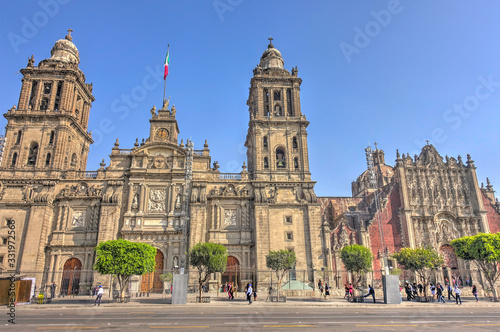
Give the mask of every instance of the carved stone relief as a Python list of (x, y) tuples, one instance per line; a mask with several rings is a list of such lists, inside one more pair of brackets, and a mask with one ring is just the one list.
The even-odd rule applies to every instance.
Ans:
[(236, 221), (237, 217), (237, 214), (235, 209), (227, 209), (225, 210), (224, 211), (224, 226), (226, 227), (231, 226), (235, 226), (237, 225)]
[(85, 222), (86, 212), (84, 211), (77, 211), (75, 212), (74, 212), (71, 224), (72, 228), (81, 228), (85, 227)]
[(166, 208), (166, 193), (165, 189), (151, 189), (150, 192), (148, 206), (148, 210), (151, 212), (165, 212)]

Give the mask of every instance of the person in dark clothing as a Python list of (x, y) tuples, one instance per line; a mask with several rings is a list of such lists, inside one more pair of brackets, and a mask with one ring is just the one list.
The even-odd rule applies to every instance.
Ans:
[(370, 285), (368, 285), (368, 294), (367, 294), (364, 296), (365, 298), (371, 295), (372, 295), (373, 299), (373, 302), (376, 303), (375, 297), (375, 293), (373, 287)]
[(444, 303), (446, 303), (443, 296), (443, 290), (442, 286), (438, 283), (437, 287), (436, 288), (437, 299), (439, 303), (441, 301)]
[(56, 285), (54, 281), (53, 283), (50, 287), (50, 291), (51, 297), (53, 300), (55, 297)]
[(455, 300), (455, 296), (453, 294), (453, 289), (451, 284), (448, 284), (447, 288), (448, 294), (448, 300), (451, 301), (451, 297), (453, 297)]
[(410, 301), (412, 298), (411, 292), (411, 288), (408, 283), (405, 283), (405, 291), (407, 295), (407, 301)]

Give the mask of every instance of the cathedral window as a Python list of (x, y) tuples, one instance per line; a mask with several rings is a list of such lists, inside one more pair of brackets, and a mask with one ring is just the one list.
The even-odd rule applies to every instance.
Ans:
[(59, 82), (57, 88), (56, 97), (54, 106), (54, 110), (59, 110), (60, 105), (60, 101), (62, 88), (63, 82)]
[(265, 89), (263, 90), (264, 96), (264, 102), (268, 102), (269, 100), (269, 94), (267, 89)]
[(14, 144), (20, 144), (22, 135), (22, 131), (20, 129), (17, 134), (16, 143)]
[(265, 116), (269, 116), (269, 105), (266, 105), (265, 108), (264, 114)]
[(293, 149), (298, 149), (298, 142), (297, 137), (293, 137), (292, 142)]
[(268, 159), (267, 157), (264, 157), (264, 168), (267, 169), (269, 168), (269, 164)]
[(44, 87), (43, 93), (46, 94), (50, 94), (51, 90), (51, 88), (52, 84), (50, 83), (46, 83), (45, 82)]
[(294, 240), (293, 236), (293, 232), (292, 231), (288, 231), (286, 232), (285, 233), (285, 240), (288, 241), (292, 241)]
[(17, 158), (18, 156), (17, 152), (14, 152), (12, 158), (11, 166), (15, 166), (17, 162)]
[(284, 219), (284, 223), (288, 225), (289, 225), (293, 224), (292, 217), (293, 216), (285, 216)]
[(35, 102), (36, 94), (37, 96), (38, 85), (38, 81), (37, 83), (36, 81), (32, 83), (32, 87), (30, 96), (29, 105), (32, 109), (33, 107)]
[(268, 148), (268, 140), (267, 136), (264, 136), (263, 139), (263, 146), (264, 150), (266, 150), (267, 152)]
[(51, 155), (49, 152), (46, 157), (45, 164), (45, 166), (50, 166), (51, 156)]
[(285, 154), (283, 150), (284, 149), (278, 148), (276, 151), (276, 164), (277, 168), (284, 168), (286, 167)]
[(2, 265), (4, 261), (4, 255), (1, 255), (0, 258), (0, 265)]
[(29, 153), (27, 165), (35, 165), (36, 163), (38, 151), (38, 143), (36, 142), (32, 142), (29, 149)]
[(70, 165), (72, 166), (76, 166), (77, 164), (77, 157), (76, 153), (73, 153), (72, 158), (71, 156), (71, 161)]
[(54, 143), (55, 135), (55, 131), (51, 131), (49, 140), (49, 144), (53, 144)]
[(44, 97), (41, 102), (40, 106), (40, 110), (46, 110), (48, 109), (48, 105), (49, 101), (48, 98)]
[(287, 115), (289, 116), (293, 116), (292, 109), (292, 98), (291, 89), (287, 89)]
[(279, 91), (275, 91), (274, 94), (274, 98), (272, 98), (276, 101), (281, 100), (281, 92)]
[(296, 156), (294, 159), (294, 166), (295, 170), (298, 170), (299, 168), (299, 164), (298, 159)]

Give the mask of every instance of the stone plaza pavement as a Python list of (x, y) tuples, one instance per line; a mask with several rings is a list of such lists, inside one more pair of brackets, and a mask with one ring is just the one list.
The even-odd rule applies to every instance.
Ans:
[[(455, 300), (448, 301), (446, 296), (446, 304), (434, 302), (430, 303), (415, 302), (403, 300), (402, 304), (391, 304), (387, 305), (383, 303), (383, 298), (376, 298), (377, 302), (373, 303), (372, 297), (367, 297), (364, 303), (349, 303), (345, 299), (338, 297), (333, 297), (328, 299), (317, 297), (302, 298), (294, 297), (288, 297), (286, 302), (275, 303), (266, 300), (266, 296), (259, 296), (257, 301), (252, 301), (252, 306), (257, 306), (262, 307), (269, 306), (292, 307), (327, 307), (358, 308), (362, 307), (393, 308), (412, 307), (425, 308), (439, 306), (456, 306)], [(171, 295), (150, 294), (150, 296), (142, 297), (132, 297), (130, 302), (126, 303), (114, 303), (112, 299), (106, 295), (102, 298), (101, 307), (148, 307), (171, 306)], [(96, 297), (86, 296), (67, 296), (63, 298), (56, 298), (49, 304), (39, 304), (17, 305), (25, 309), (33, 309), (35, 310), (47, 308), (66, 308), (64, 309), (92, 307)], [(210, 296), (211, 303), (195, 303), (197, 294), (188, 294), (187, 304), (185, 306), (213, 307), (216, 306), (249, 306), (248, 302), (242, 293), (237, 294), (234, 300), (229, 300), (225, 294), (208, 294), (204, 293), (203, 296)], [(473, 297), (464, 297), (462, 307), (500, 307), (500, 302), (493, 302), (486, 299), (480, 299), (477, 303)]]

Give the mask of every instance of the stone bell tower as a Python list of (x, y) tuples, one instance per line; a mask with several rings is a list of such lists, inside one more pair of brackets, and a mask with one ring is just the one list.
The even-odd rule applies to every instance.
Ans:
[(78, 66), (80, 62), (78, 48), (72, 43), (71, 28), (65, 38), (57, 41), (51, 51), (51, 58), (40, 61), (37, 67), (33, 56), (28, 60), (27, 68), (21, 69), (22, 83), (18, 106), (14, 106), (4, 115), (8, 122), (6, 129), (7, 142), (2, 167), (3, 171), (12, 170), (26, 172), (26, 176), (32, 176), (33, 172), (61, 171), (68, 170), (82, 171), (86, 169), (87, 159), (90, 144), (94, 142), (87, 130), (91, 104), (94, 100), (92, 93), (92, 84), (85, 83), (85, 76)]
[[(284, 62), (280, 52), (276, 49), (269, 38), (270, 42), (253, 73), (248, 101), (250, 119), (246, 141), (249, 175), (254, 189), (253, 214), (255, 221), (255, 264), (257, 269), (266, 269), (265, 258), (269, 251), (282, 250), (294, 251), (297, 258), (296, 270), (308, 271), (307, 278), (310, 283), (316, 280), (316, 271), (331, 270), (331, 260), (329, 247), (328, 224), (323, 225), (320, 216), (320, 209), (314, 189), (315, 182), (311, 180), (308, 157), (307, 132), (306, 128), (309, 124), (300, 108), (300, 87), (302, 80), (297, 76), (298, 72), (296, 67), (289, 71), (284, 68)], [(266, 276), (260, 275), (257, 280), (262, 281), (266, 280)]]
[(301, 112), (300, 103), (300, 87), (302, 80), (297, 77), (298, 71), (296, 67), (290, 72), (283, 68), (284, 64), (281, 54), (272, 43), (272, 38), (269, 38), (270, 42), (262, 56), (260, 62), (253, 71), (254, 75), (251, 81), (250, 93), (247, 103), (249, 107), (250, 119), (248, 132), (245, 145), (248, 149), (247, 153), (249, 172), (253, 175), (253, 179), (272, 180), (303, 180), (310, 181), (311, 177), (309, 167), (306, 129), (309, 123)]

